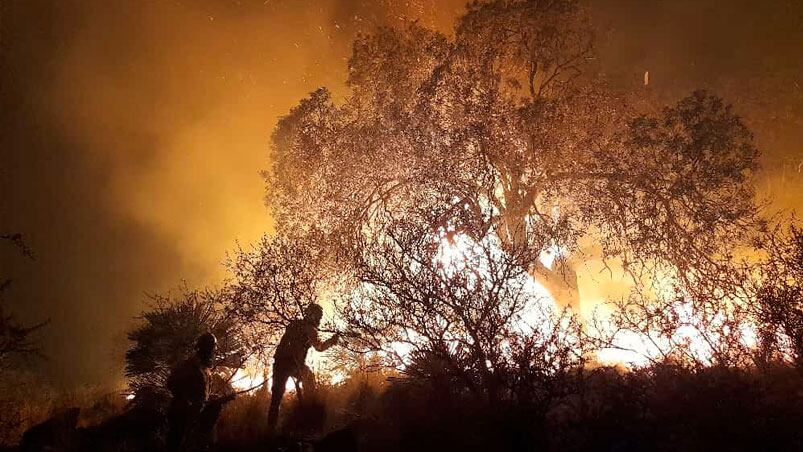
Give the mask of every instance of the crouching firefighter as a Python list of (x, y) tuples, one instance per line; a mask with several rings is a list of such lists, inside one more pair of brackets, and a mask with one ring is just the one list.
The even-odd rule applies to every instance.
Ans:
[(234, 398), (234, 394), (209, 399), (211, 375), (210, 371), (217, 344), (217, 339), (212, 333), (206, 333), (197, 339), (194, 355), (182, 363), (172, 371), (167, 381), (167, 388), (173, 396), (168, 411), (168, 421), (167, 450), (172, 452), (181, 450), (183, 444), (187, 444), (189, 435), (210, 437), (223, 405)]
[(300, 398), (305, 394), (309, 398), (315, 391), (315, 380), (313, 372), (305, 363), (306, 356), (309, 348), (313, 347), (318, 351), (324, 351), (338, 343), (340, 334), (336, 333), (326, 341), (321, 342), (318, 336), (318, 330), (323, 314), (321, 306), (317, 304), (310, 304), (305, 311), (303, 319), (291, 322), (287, 327), (275, 351), (272, 376), (271, 401), (268, 416), (268, 432), (271, 436), (275, 434), (280, 405), (284, 394), (287, 381), (291, 376), (302, 386), (296, 389)]

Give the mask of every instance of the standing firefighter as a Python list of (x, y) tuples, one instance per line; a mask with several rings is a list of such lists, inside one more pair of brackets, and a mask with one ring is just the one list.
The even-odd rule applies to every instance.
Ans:
[(173, 370), (168, 378), (167, 386), (172, 395), (172, 399), (168, 413), (168, 424), (167, 449), (172, 452), (180, 449), (189, 428), (199, 421), (202, 412), (208, 402), (211, 376), (210, 370), (217, 343), (216, 337), (210, 333), (206, 333), (198, 338), (196, 344), (196, 353)]
[(287, 380), (292, 377), (301, 383), (299, 393), (301, 397), (303, 389), (309, 397), (315, 390), (315, 382), (314, 375), (305, 362), (308, 349), (312, 346), (318, 351), (324, 351), (337, 343), (339, 338), (339, 332), (322, 343), (318, 337), (318, 330), (323, 314), (321, 306), (316, 304), (312, 304), (307, 307), (303, 319), (291, 322), (288, 326), (275, 351), (272, 379), (271, 400), (268, 417), (268, 430), (270, 435), (274, 434), (278, 418), (279, 407), (283, 397)]

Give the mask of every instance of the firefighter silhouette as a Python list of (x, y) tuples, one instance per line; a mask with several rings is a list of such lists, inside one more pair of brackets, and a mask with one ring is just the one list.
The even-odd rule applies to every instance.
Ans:
[(313, 372), (305, 363), (306, 356), (310, 347), (314, 347), (318, 351), (324, 351), (337, 343), (339, 339), (339, 333), (335, 333), (331, 338), (322, 342), (318, 336), (318, 330), (323, 314), (322, 306), (312, 303), (305, 311), (303, 319), (291, 322), (287, 327), (276, 349), (273, 368), (271, 394), (271, 402), (268, 415), (268, 434), (274, 434), (278, 418), (279, 408), (284, 394), (287, 381), (291, 376), (300, 382), (299, 397), (308, 397), (315, 392), (315, 380)]

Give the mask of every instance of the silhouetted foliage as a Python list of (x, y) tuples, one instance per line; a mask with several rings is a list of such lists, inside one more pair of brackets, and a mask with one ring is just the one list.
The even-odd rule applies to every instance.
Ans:
[(33, 250), (28, 246), (23, 238), (22, 234), (17, 233), (13, 234), (4, 234), (0, 235), (0, 240), (5, 240), (10, 242), (25, 256), (31, 259), (35, 258), (34, 257)]
[(239, 330), (239, 325), (234, 318), (230, 317), (225, 309), (227, 298), (225, 290), (191, 290), (184, 288), (178, 297), (167, 295), (155, 295), (151, 297), (153, 303), (151, 309), (143, 313), (140, 318), (142, 323), (127, 335), (132, 344), (126, 353), (126, 375), (133, 393), (145, 399), (160, 394), (166, 394), (165, 381), (174, 367), (193, 354), (197, 338), (207, 332), (213, 333), (218, 339), (214, 370), (223, 372), (222, 378), (228, 380), (234, 370), (242, 366), (249, 354)]
[[(45, 325), (47, 322), (31, 325), (24, 325), (12, 316), (5, 313), (2, 304), (0, 306), (0, 374), (15, 365), (20, 364), (20, 358), (30, 357), (39, 353), (39, 347), (32, 339), (31, 334)], [(26, 257), (33, 260), (33, 252), (27, 245), (20, 234), (0, 235), (0, 240), (8, 240)], [(0, 284), (0, 303), (3, 301), (3, 296), (12, 283), (11, 279), (1, 279)]]
[[(5, 313), (1, 304), (0, 307), (0, 373), (20, 364), (20, 359), (27, 357), (34, 356), (39, 354), (39, 347), (32, 338), (31, 334), (45, 325), (47, 322), (34, 325), (23, 325), (12, 316)], [(10, 285), (11, 281), (7, 280), (0, 283), (0, 301), (2, 301), (2, 294), (6, 289)]]
[[(24, 414), (19, 402), (11, 393), (11, 389), (19, 383), (13, 378), (10, 371), (24, 369), (29, 365), (31, 358), (40, 357), (40, 346), (31, 335), (48, 323), (46, 322), (30, 325), (23, 324), (13, 316), (6, 313), (2, 304), (6, 292), (12, 283), (12, 279), (0, 279), (0, 386), (4, 395), (0, 399), (0, 445), (8, 444), (13, 441), (13, 436), (25, 422)], [(23, 239), (21, 234), (6, 234), (0, 236), (0, 241), (9, 241), (21, 254), (29, 259), (33, 259), (33, 253)]]
[(582, 330), (570, 315), (553, 312), (551, 302), (532, 280), (526, 269), (539, 255), (533, 249), (505, 250), (481, 218), (471, 218), (472, 212), (465, 212), (461, 236), (449, 231), (428, 230), (432, 219), (441, 213), (424, 208), (399, 221), (377, 214), (372, 231), (353, 243), (353, 268), (359, 286), (335, 304), (345, 328), (357, 336), (349, 345), (366, 353), (378, 352), (386, 358), (386, 364), (404, 371), (409, 377), (429, 379), (439, 383), (444, 390), (464, 390), (481, 399), (492, 401), (516, 396), (515, 392), (521, 389), (523, 380), (514, 376), (517, 360), (534, 372), (561, 372), (583, 363)]
[(757, 316), (760, 322), (759, 328), (762, 350), (765, 354), (763, 360), (778, 359), (795, 363), (799, 370), (803, 372), (803, 231), (793, 224), (786, 231), (776, 230), (762, 236), (758, 246), (767, 252), (768, 257), (761, 267), (757, 292)]
[(323, 273), (319, 249), (311, 233), (302, 240), (293, 235), (264, 236), (258, 244), (249, 249), (240, 248), (225, 262), (232, 278), (229, 288), (229, 301), (226, 309), (248, 332), (250, 342), (257, 350), (264, 362), (273, 346), (277, 344), (286, 327), (291, 321), (301, 319), (305, 308), (313, 303), (317, 303), (323, 280)]

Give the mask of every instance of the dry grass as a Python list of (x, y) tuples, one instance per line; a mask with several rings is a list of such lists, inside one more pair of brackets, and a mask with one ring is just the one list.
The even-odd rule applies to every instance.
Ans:
[[(760, 370), (712, 368), (693, 371), (671, 366), (657, 366), (632, 373), (610, 368), (599, 368), (576, 374), (572, 391), (557, 398), (543, 409), (512, 400), (499, 404), (478, 403), (457, 387), (445, 393), (426, 382), (410, 383), (400, 379), (389, 381), (380, 374), (357, 374), (335, 386), (321, 386), (318, 404), (298, 404), (295, 392), (289, 391), (282, 406), (280, 429), (285, 434), (298, 435), (311, 425), (318, 429), (316, 436), (348, 427), (357, 433), (362, 450), (520, 450), (522, 443), (540, 450), (751, 450), (758, 449), (799, 450), (803, 443), (798, 421), (803, 418), (803, 382), (797, 370), (786, 365)], [(82, 408), (80, 425), (95, 425), (124, 410), (124, 397), (92, 387), (66, 393), (29, 385), (17, 389), (13, 398), (3, 394), (20, 424), (1, 433), (6, 444), (15, 444), (24, 429), (63, 409), (76, 406)], [(252, 450), (263, 439), (270, 394), (263, 389), (236, 399), (225, 407), (217, 426), (218, 442), (224, 450)]]
[(108, 418), (122, 412), (127, 402), (123, 393), (105, 388), (88, 386), (66, 391), (58, 389), (24, 375), (13, 375), (6, 376), (6, 380), (0, 384), (0, 442), (2, 446), (16, 444), (25, 430), (68, 408), (77, 407), (81, 408), (81, 414), (79, 418), (79, 426), (95, 425)]

